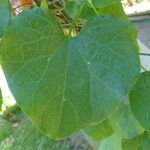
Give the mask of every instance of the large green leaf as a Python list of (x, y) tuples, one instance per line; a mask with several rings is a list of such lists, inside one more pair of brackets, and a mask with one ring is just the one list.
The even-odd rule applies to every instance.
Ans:
[(97, 125), (90, 126), (83, 129), (86, 134), (92, 138), (97, 141), (99, 141), (113, 134), (114, 131), (113, 130), (111, 126), (112, 125), (110, 125), (108, 120), (106, 120), (101, 123)]
[(0, 38), (1, 38), (6, 29), (7, 26), (10, 20), (11, 14), (11, 8), (8, 0), (0, 0)]
[(144, 129), (143, 129), (135, 118), (132, 112), (131, 111), (130, 107), (131, 106), (122, 104), (119, 108), (109, 119), (109, 121), (114, 131), (117, 131), (115, 132), (121, 136), (119, 137), (125, 138), (123, 139), (133, 138), (143, 133), (144, 131)]
[(116, 3), (122, 1), (120, 0), (91, 0), (96, 8), (103, 8)]
[(0, 52), (0, 60), (8, 81), (10, 88), (18, 103), (22, 108), (43, 131), (52, 138), (59, 139), (69, 135), (73, 132), (93, 123), (99, 123), (106, 119), (117, 107), (125, 95), (127, 95), (132, 88), (140, 71), (140, 66), (138, 52), (138, 48), (136, 42), (136, 31), (133, 26), (112, 16), (97, 16), (92, 18), (85, 26), (78, 37), (65, 37), (62, 32), (61, 28), (49, 12), (37, 8), (31, 10), (25, 11), (17, 16), (11, 24), (1, 43)]
[(134, 88), (130, 94), (130, 102), (131, 108), (135, 116), (139, 122), (145, 129), (150, 131), (150, 111), (149, 107), (150, 103), (150, 72), (143, 72), (145, 73), (141, 73), (141, 75)]

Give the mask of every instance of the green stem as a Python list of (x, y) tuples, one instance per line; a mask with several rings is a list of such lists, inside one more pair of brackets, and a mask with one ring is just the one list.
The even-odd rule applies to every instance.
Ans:
[(91, 0), (87, 0), (87, 1), (96, 14), (99, 15), (99, 13), (93, 4)]
[(150, 54), (146, 53), (140, 53), (140, 55), (146, 56), (150, 56)]

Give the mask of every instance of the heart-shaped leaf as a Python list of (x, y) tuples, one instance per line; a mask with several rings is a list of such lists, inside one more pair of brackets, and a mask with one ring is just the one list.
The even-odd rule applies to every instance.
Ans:
[(138, 53), (138, 49), (136, 41), (136, 31), (134, 27), (126, 22), (109, 15), (95, 16), (87, 23), (77, 37), (64, 36), (60, 26), (58, 25), (57, 21), (50, 13), (39, 8), (25, 11), (18, 15), (11, 24), (1, 43), (0, 52), (0, 60), (7, 78), (9, 86), (18, 103), (22, 108), (43, 131), (52, 138), (59, 139), (69, 135), (73, 132), (93, 123), (98, 123), (103, 121), (114, 111), (121, 101), (129, 92), (132, 88), (140, 71), (140, 66)]

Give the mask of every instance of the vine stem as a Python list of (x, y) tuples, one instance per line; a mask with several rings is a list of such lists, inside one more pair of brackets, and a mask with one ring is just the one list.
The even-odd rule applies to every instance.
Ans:
[(99, 13), (93, 4), (91, 0), (87, 0), (87, 1), (96, 14), (99, 15)]
[(150, 54), (146, 53), (138, 53), (141, 55), (146, 56), (150, 56)]

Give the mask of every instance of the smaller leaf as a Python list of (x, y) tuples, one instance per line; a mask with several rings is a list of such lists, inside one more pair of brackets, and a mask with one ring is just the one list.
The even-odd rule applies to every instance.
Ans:
[(150, 72), (144, 72), (143, 74), (142, 72), (134, 88), (131, 92), (130, 95), (129, 94), (131, 108), (135, 116), (139, 122), (145, 129), (150, 131), (150, 108), (149, 110), (150, 102)]
[(67, 1), (65, 4), (65, 10), (68, 15), (73, 18), (75, 17), (80, 8), (80, 6), (77, 2), (73, 1)]
[(117, 17), (121, 19), (129, 21), (127, 15), (125, 13), (122, 5), (121, 2), (119, 2), (114, 4), (113, 4), (103, 8), (100, 8), (98, 12), (100, 13), (98, 14), (109, 14)]
[(122, 150), (122, 140), (117, 134), (113, 134), (113, 135), (107, 138), (102, 141), (101, 142), (99, 149), (100, 150)]
[(142, 146), (142, 150), (148, 150), (150, 147), (150, 133), (145, 133), (144, 135), (143, 142), (141, 148)]
[(150, 134), (147, 132), (145, 132), (145, 133), (132, 139), (128, 140), (124, 140), (123, 138), (122, 143), (123, 150), (149, 150), (150, 146)]
[(106, 120), (101, 123), (97, 125), (90, 126), (84, 129), (83, 129), (86, 134), (92, 138), (97, 141), (101, 140), (113, 134), (114, 131), (112, 130), (111, 126), (108, 121), (109, 120)]
[(83, 3), (79, 3), (78, 1), (67, 1), (65, 4), (65, 10), (68, 15), (73, 18), (74, 18), (79, 11), (80, 11), (80, 10), (81, 5), (83, 7), (81, 11), (78, 19), (84, 19), (88, 20), (89, 19), (93, 16), (95, 15), (95, 13), (91, 7), (89, 7), (88, 3), (85, 3), (85, 1), (83, 5)]
[(114, 134), (111, 136), (101, 141), (100, 145), (99, 150), (149, 150), (150, 144), (150, 138), (148, 133), (145, 133), (143, 134), (131, 139), (122, 139), (119, 135), (115, 134)]
[(129, 106), (129, 105), (120, 104), (122, 105), (119, 108), (109, 119), (111, 125), (114, 130), (118, 134), (123, 138), (127, 139), (129, 138), (133, 138), (139, 135), (144, 132), (144, 130), (137, 121), (133, 115)]
[(78, 19), (87, 19), (87, 20), (93, 17), (94, 15), (95, 17), (95, 12), (94, 11), (91, 7), (90, 8), (88, 4), (85, 4), (83, 7), (83, 8), (80, 14), (80, 18)]
[(114, 4), (121, 1), (122, 0), (108, 0), (110, 1), (106, 0), (92, 0), (93, 3), (96, 8), (103, 8), (110, 5)]
[(142, 135), (136, 137), (132, 139), (123, 139), (122, 142), (122, 146), (123, 150), (139, 150), (139, 148), (141, 145), (143, 141), (143, 135), (144, 137), (143, 133)]

